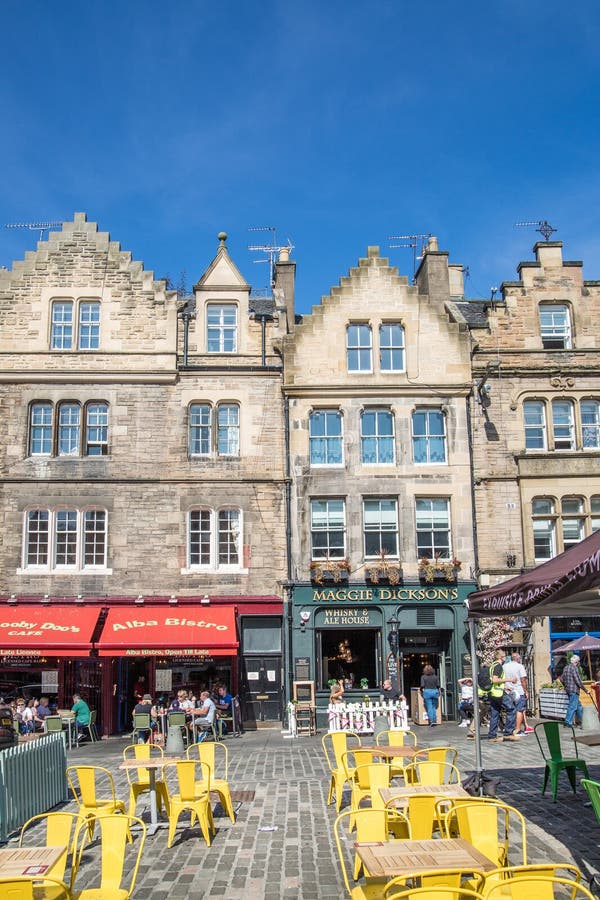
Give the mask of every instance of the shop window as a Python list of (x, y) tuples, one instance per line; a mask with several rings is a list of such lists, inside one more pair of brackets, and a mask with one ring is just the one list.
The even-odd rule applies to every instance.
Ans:
[(402, 372), (405, 370), (405, 339), (403, 326), (399, 323), (384, 323), (380, 326), (379, 335), (380, 367), (381, 371)]
[(343, 464), (343, 434), (342, 415), (339, 410), (315, 410), (309, 415), (309, 434), (310, 462), (311, 466), (339, 466)]
[(225, 354), (237, 353), (238, 329), (236, 304), (219, 304), (209, 303), (206, 308), (207, 352)]
[(320, 655), (319, 676), (317, 688), (323, 690), (329, 690), (328, 682), (333, 679), (343, 682), (346, 690), (378, 691), (380, 679), (377, 664), (377, 653), (379, 642), (379, 630), (368, 628), (353, 629), (349, 628), (339, 629), (333, 628), (316, 630), (317, 647)]
[(569, 310), (566, 305), (558, 304), (544, 304), (539, 306), (540, 328), (543, 349), (571, 349), (571, 324)]
[(416, 524), (417, 554), (418, 558), (426, 557), (430, 559), (440, 558), (445, 559), (451, 559), (450, 509), (449, 500), (445, 498), (416, 498)]
[(445, 417), (441, 410), (425, 409), (413, 411), (412, 420), (413, 446), (413, 456), (415, 464), (438, 464), (447, 462), (446, 442)]
[(347, 363), (348, 372), (359, 373), (368, 373), (372, 372), (372, 332), (371, 327), (367, 324), (357, 324), (349, 324), (346, 331)]
[(394, 442), (394, 418), (390, 410), (373, 410), (365, 409), (361, 415), (361, 463), (368, 465), (389, 465), (395, 462)]
[[(240, 409), (238, 403), (221, 403), (214, 407), (208, 403), (194, 403), (189, 406), (188, 425), (188, 442), (190, 456), (211, 456), (215, 451), (218, 456), (239, 456), (240, 446)], [(213, 435), (217, 437), (213, 448)]]
[(234, 508), (216, 510), (205, 508), (191, 510), (189, 514), (189, 529), (188, 560), (190, 568), (209, 568), (214, 570), (239, 568), (241, 559), (241, 545), (242, 537), (241, 510)]
[(312, 559), (317, 560), (327, 558), (342, 558), (346, 557), (345, 536), (345, 501), (341, 499), (316, 499), (311, 501), (311, 543)]
[(63, 509), (55, 510), (37, 509), (26, 512), (24, 557), (24, 568), (29, 569), (48, 569), (51, 560), (50, 570), (56, 571), (66, 568), (77, 570), (106, 568), (107, 532), (107, 516), (105, 510), (89, 510)]
[[(88, 456), (106, 455), (108, 451), (108, 404), (102, 401), (91, 401), (86, 404), (83, 413), (80, 403), (70, 401), (57, 404), (56, 409), (51, 402), (38, 402), (31, 404), (29, 412), (29, 455), (34, 456), (42, 455), (75, 456), (83, 455)], [(84, 441), (82, 450), (82, 416), (85, 423)]]
[(364, 499), (363, 504), (364, 548), (365, 558), (374, 558), (385, 554), (391, 557), (398, 558), (398, 533), (397, 500), (390, 498), (382, 498), (378, 499)]
[(525, 432), (525, 445), (527, 450), (547, 450), (545, 405), (542, 401), (532, 400), (530, 401), (525, 401), (523, 405)]

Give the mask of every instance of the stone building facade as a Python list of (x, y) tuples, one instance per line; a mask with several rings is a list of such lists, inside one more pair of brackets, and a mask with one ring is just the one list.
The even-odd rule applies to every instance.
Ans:
[[(286, 309), (252, 300), (249, 287), (229, 257), (223, 234), (214, 260), (196, 285), (193, 296), (183, 301), (80, 213), (9, 270), (0, 272), (0, 406), (4, 431), (0, 447), (0, 594), (7, 623), (30, 620), (47, 625), (43, 637), (60, 628), (58, 606), (72, 608), (74, 617), (95, 609), (85, 659), (70, 658), (68, 641), (51, 657), (54, 644), (41, 640), (24, 664), (58, 671), (61, 703), (76, 684), (82, 685), (100, 711), (105, 732), (127, 727), (133, 680), (144, 674), (147, 685), (168, 685), (168, 675), (196, 688), (220, 675), (236, 690), (248, 689), (248, 714), (279, 715), (281, 676), (281, 573), (285, 570), (283, 409), (281, 395), (281, 358), (273, 355), (274, 337), (286, 330)], [(128, 609), (141, 652), (129, 659), (120, 653), (115, 635), (102, 651), (116, 606)], [(210, 627), (212, 610), (216, 618), (230, 610), (234, 618), (213, 628), (229, 632), (226, 644), (193, 632), (202, 612)], [(149, 637), (168, 604), (172, 616), (195, 626), (174, 637), (164, 631)], [(0, 648), (15, 680), (14, 647), (2, 629)], [(269, 703), (253, 704), (260, 687), (269, 694)]]
[[(500, 299), (454, 304), (455, 320), (467, 324), (472, 334), (474, 390), (471, 423), (479, 568), (493, 584), (553, 557), (600, 527), (600, 335), (598, 324), (600, 309), (600, 282), (583, 280), (582, 262), (562, 260), (562, 242), (543, 241), (534, 246), (535, 261), (522, 262), (518, 267), (519, 280), (503, 282)], [(538, 684), (549, 680), (550, 637), (600, 629), (600, 621), (546, 621), (536, 624), (528, 650)]]
[(331, 679), (343, 679), (349, 696), (377, 692), (382, 678), (391, 673), (406, 694), (419, 686), (423, 665), (429, 662), (439, 671), (444, 689), (444, 712), (452, 716), (464, 651), (464, 598), (475, 586), (471, 573), (474, 567), (473, 516), (467, 413), (471, 382), (469, 330), (450, 319), (447, 306), (452, 297), (462, 297), (462, 272), (431, 239), (413, 286), (371, 246), (368, 253), (284, 340), (284, 386), (289, 426), (292, 542), (290, 591), (292, 614), (289, 655), (293, 678), (315, 680), (320, 705), (326, 705)]

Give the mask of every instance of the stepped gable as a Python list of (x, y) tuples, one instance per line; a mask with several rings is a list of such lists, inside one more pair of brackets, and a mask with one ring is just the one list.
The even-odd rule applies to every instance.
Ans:
[(11, 269), (0, 270), (0, 286), (3, 290), (18, 289), (19, 283), (25, 282), (37, 275), (43, 276), (46, 287), (71, 287), (88, 286), (103, 282), (108, 285), (119, 274), (129, 273), (132, 282), (141, 282), (140, 288), (145, 291), (166, 291), (165, 279), (155, 279), (153, 270), (145, 270), (142, 262), (133, 260), (131, 252), (122, 250), (119, 242), (111, 241), (109, 233), (99, 231), (97, 223), (88, 221), (86, 213), (76, 212), (72, 221), (64, 221), (61, 231), (50, 231), (47, 240), (38, 241), (36, 251), (26, 251), (23, 260), (15, 261)]

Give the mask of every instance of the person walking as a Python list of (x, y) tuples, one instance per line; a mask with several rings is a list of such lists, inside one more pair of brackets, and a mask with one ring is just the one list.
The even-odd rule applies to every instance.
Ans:
[(504, 669), (505, 677), (512, 680), (513, 686), (514, 701), (516, 713), (516, 733), (521, 734), (532, 733), (534, 729), (528, 726), (526, 720), (526, 712), (528, 697), (527, 674), (526, 670), (521, 661), (521, 655), (517, 652), (512, 652), (510, 661), (504, 663)]
[(437, 724), (437, 710), (439, 702), (439, 680), (433, 669), (430, 665), (425, 665), (421, 679), (420, 691), (424, 701), (427, 713), (429, 723), (429, 727), (435, 727)]
[(579, 670), (580, 657), (575, 653), (571, 658), (569, 662), (564, 668), (559, 680), (562, 682), (568, 697), (568, 703), (564, 723), (565, 726), (574, 727), (576, 716), (581, 726), (583, 719), (583, 709), (579, 697), (583, 685)]
[[(488, 738), (490, 742), (517, 741), (521, 738), (514, 734), (516, 723), (516, 711), (511, 688), (507, 687), (507, 683), (514, 685), (516, 678), (505, 676), (504, 669), (506, 654), (504, 650), (499, 648), (495, 653), (495, 661), (490, 668), (490, 678), (491, 682), (490, 695), (490, 720)], [(498, 735), (498, 730), (502, 715), (504, 715), (504, 735)]]

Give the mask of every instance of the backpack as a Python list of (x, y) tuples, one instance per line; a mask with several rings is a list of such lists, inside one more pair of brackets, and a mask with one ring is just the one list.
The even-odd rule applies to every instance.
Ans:
[(482, 698), (489, 697), (491, 692), (492, 684), (491, 673), (493, 666), (481, 668), (478, 673), (478, 696)]

